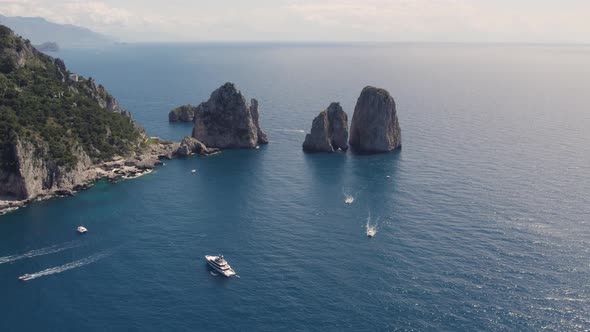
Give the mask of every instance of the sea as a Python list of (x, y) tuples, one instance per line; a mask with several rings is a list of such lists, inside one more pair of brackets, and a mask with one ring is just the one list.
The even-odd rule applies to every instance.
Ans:
[[(73, 197), (37, 202), (0, 218), (0, 331), (582, 331), (590, 329), (590, 49), (589, 45), (266, 43), (164, 44), (122, 44), (103, 49), (65, 49), (54, 55), (64, 59), (70, 70), (103, 84), (151, 135), (177, 141), (191, 133), (191, 124), (169, 124), (168, 111), (177, 106), (204, 102), (212, 91), (227, 81), (236, 83), (246, 97), (260, 100), (261, 124), (271, 143), (256, 150), (224, 151), (221, 155), (171, 160), (148, 175), (114, 184), (103, 182)], [(301, 145), (314, 117), (332, 102), (339, 102), (351, 118), (358, 95), (367, 84), (387, 89), (394, 96), (402, 130), (403, 149), (388, 154), (358, 155), (352, 153), (304, 154)], [(241, 278), (226, 279), (209, 270), (203, 256), (223, 254)], [(79, 224), (90, 230), (81, 237), (75, 230)], [(16, 278), (31, 273), (32, 279), (23, 283)]]

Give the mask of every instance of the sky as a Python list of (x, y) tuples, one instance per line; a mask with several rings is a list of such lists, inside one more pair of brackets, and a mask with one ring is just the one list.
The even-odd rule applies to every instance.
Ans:
[(590, 43), (590, 0), (229, 0), (0, 0), (0, 13), (7, 16), (40, 16), (57, 23), (67, 23), (83, 26), (123, 41), (356, 41), (421, 42), (518, 42), (541, 43)]

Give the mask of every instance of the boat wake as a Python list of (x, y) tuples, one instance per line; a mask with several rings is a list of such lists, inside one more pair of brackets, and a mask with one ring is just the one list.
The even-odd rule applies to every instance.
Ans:
[(300, 133), (305, 134), (305, 130), (301, 129), (274, 129), (274, 131), (288, 132), (295, 133)]
[(56, 253), (81, 246), (83, 243), (79, 241), (71, 241), (66, 243), (58, 245), (54, 245), (49, 247), (33, 250), (22, 254), (13, 255), (2, 257), (0, 257), (0, 264), (10, 263), (18, 260), (30, 258)]
[(219, 274), (213, 271), (210, 271), (210, 275), (214, 276), (218, 276)]
[(111, 255), (115, 250), (107, 250), (87, 257), (82, 259), (67, 263), (63, 265), (50, 268), (34, 273), (25, 275), (26, 277), (22, 279), (27, 281), (49, 275), (57, 274), (65, 271), (81, 267), (90, 264), (107, 257)]
[(371, 217), (370, 212), (369, 214), (365, 228), (366, 228), (366, 235), (369, 237), (373, 237), (377, 234), (378, 230), (377, 228), (377, 224), (371, 225)]

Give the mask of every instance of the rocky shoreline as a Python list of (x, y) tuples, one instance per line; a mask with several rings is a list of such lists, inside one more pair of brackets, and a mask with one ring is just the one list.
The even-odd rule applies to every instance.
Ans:
[(193, 154), (206, 155), (213, 155), (221, 152), (216, 149), (203, 149), (200, 142), (190, 138), (186, 138), (180, 143), (166, 141), (156, 137), (145, 138), (151, 142), (142, 152), (126, 157), (116, 157), (109, 161), (94, 164), (78, 173), (76, 178), (81, 179), (80, 181), (71, 185), (45, 190), (34, 196), (23, 200), (15, 199), (0, 198), (0, 215), (12, 212), (33, 202), (48, 200), (53, 198), (73, 196), (78, 192), (91, 188), (95, 183), (101, 180), (106, 180), (112, 183), (116, 183), (121, 180), (132, 179), (151, 173), (157, 167), (163, 164), (163, 160), (169, 160), (175, 158), (182, 158)]

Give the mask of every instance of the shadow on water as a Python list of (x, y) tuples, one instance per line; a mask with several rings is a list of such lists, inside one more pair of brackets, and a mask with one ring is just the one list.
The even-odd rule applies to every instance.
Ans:
[(304, 152), (303, 155), (308, 172), (305, 173), (311, 175), (311, 180), (315, 182), (320, 181), (328, 181), (330, 182), (341, 179), (348, 160), (346, 152), (326, 153), (314, 153)]
[(350, 179), (347, 185), (359, 194), (360, 198), (365, 197), (371, 197), (371, 200), (362, 200), (365, 205), (371, 210), (375, 211), (387, 206), (392, 206), (395, 200), (395, 194), (401, 166), (401, 151), (397, 150), (391, 153), (375, 154), (362, 154), (348, 153), (349, 165), (349, 171), (348, 178)]

